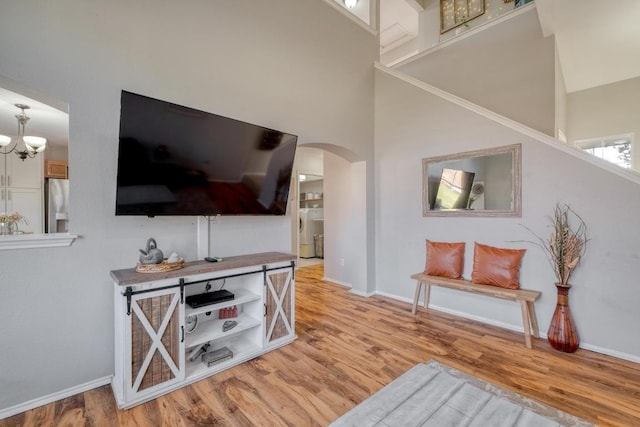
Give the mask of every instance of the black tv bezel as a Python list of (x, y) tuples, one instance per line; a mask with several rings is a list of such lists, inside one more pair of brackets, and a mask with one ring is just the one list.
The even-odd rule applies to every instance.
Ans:
[[(285, 216), (291, 198), (289, 197), (291, 182), (294, 172), (294, 167), (293, 163), (297, 146), (298, 136), (292, 133), (278, 130), (214, 113), (205, 111), (182, 105), (161, 99), (148, 96), (125, 90), (121, 90), (121, 103), (118, 147), (118, 153), (116, 163), (116, 182), (115, 215), (119, 216), (168, 217), (202, 216), (206, 217), (217, 216), (224, 216), (235, 217), (250, 216), (254, 217), (258, 216), (273, 217)], [(197, 212), (166, 212), (152, 209), (146, 212), (123, 212), (119, 201), (120, 191), (124, 186), (120, 185), (120, 179), (122, 152), (122, 107), (123, 97), (124, 93), (143, 98), (166, 105), (168, 107), (173, 107), (185, 110), (190, 110), (197, 114), (203, 114), (250, 127), (262, 132), (272, 132), (281, 134), (293, 138), (294, 149), (294, 154), (291, 160), (291, 167), (289, 170), (286, 202), (281, 210), (275, 211), (266, 211), (257, 213), (253, 212), (230, 212), (226, 211), (222, 212), (210, 212), (202, 210)]]

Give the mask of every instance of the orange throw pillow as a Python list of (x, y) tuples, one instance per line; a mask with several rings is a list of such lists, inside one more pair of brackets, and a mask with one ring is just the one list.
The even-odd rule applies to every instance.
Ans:
[(512, 289), (519, 289), (519, 272), (522, 258), (526, 249), (504, 249), (480, 244), (476, 242), (474, 248), (474, 254), (473, 269), (471, 277), (473, 283), (491, 285)]
[(432, 242), (426, 239), (426, 260), (425, 273), (434, 276), (438, 276), (456, 279), (462, 277), (463, 263), (464, 257), (465, 243)]

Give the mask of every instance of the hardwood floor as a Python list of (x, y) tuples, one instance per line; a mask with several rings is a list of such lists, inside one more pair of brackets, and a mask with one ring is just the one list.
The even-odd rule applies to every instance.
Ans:
[[(145, 404), (123, 411), (117, 409), (109, 386), (101, 387), (0, 421), (0, 426), (284, 426), (319, 426), (326, 425), (406, 371), (417, 363), (433, 359), (603, 426), (640, 426), (640, 365), (580, 349), (574, 354), (561, 353), (552, 349), (546, 340), (534, 339), (532, 351), (523, 346), (522, 334), (441, 313), (420, 309), (417, 316), (410, 315), (411, 305), (382, 297), (365, 298), (353, 295), (343, 287), (321, 281), (322, 265), (300, 268), (297, 273), (296, 328), (298, 338), (294, 343)], [(399, 280), (400, 284), (413, 287), (413, 283)]]

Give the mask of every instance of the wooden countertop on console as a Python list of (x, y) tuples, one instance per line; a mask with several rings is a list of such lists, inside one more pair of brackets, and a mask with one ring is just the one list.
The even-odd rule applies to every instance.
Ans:
[(186, 262), (184, 268), (172, 271), (153, 273), (142, 273), (136, 272), (135, 268), (112, 270), (110, 274), (112, 278), (117, 285), (124, 286), (153, 281), (172, 278), (177, 278), (185, 276), (233, 269), (279, 262), (293, 261), (297, 258), (294, 255), (277, 252), (265, 252), (260, 253), (223, 258), (221, 262), (212, 263), (202, 260)]

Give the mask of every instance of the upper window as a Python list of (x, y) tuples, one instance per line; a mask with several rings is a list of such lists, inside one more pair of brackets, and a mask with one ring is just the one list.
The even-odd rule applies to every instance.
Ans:
[(633, 142), (633, 135), (623, 135), (578, 141), (576, 142), (576, 146), (584, 151), (625, 168), (633, 168), (632, 158)]

